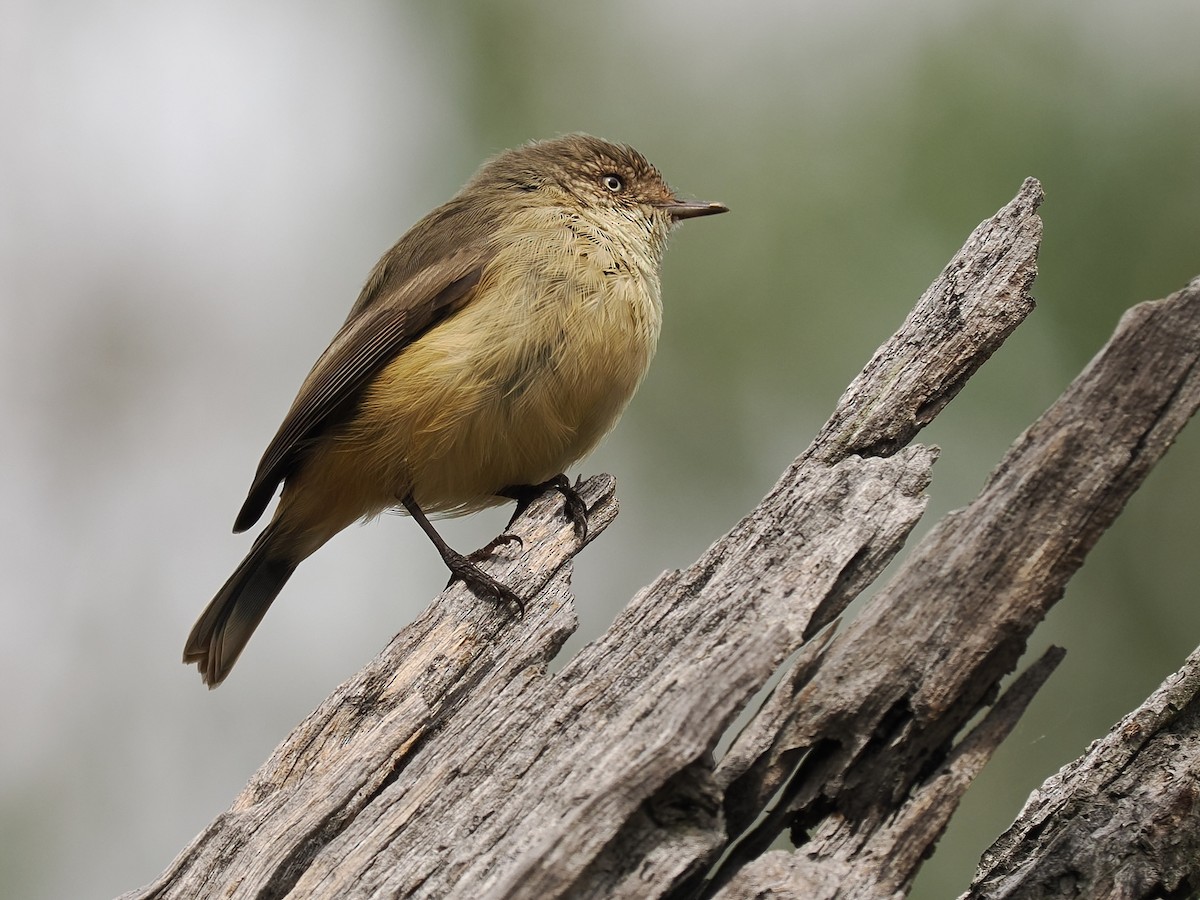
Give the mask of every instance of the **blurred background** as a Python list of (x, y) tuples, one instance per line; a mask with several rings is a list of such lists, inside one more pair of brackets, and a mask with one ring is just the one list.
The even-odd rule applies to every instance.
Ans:
[[(1008, 445), (1061, 391), (1109, 335), (1126, 306), (1173, 292), (1200, 272), (1200, 55), (1194, 51), (1200, 8), (1194, 1), (979, 0), (576, 3), (354, 0), (343, 4), (2, 0), (0, 13), (0, 613), (0, 896), (27, 898), (105, 898), (148, 882), (234, 797), (257, 766), (309, 710), (381, 648), (446, 582), (440, 560), (412, 522), (394, 515), (342, 534), (300, 569), (225, 686), (211, 694), (178, 658), (187, 629), (251, 543), (229, 531), (259, 457), (309, 367), (338, 327), (372, 264), (419, 216), (451, 195), (487, 155), (526, 140), (580, 129), (636, 145), (684, 195), (727, 202), (733, 213), (679, 229), (665, 263), (665, 329), (656, 363), (622, 424), (583, 468), (619, 476), (622, 516), (576, 563), (581, 626), (571, 650), (601, 633), (625, 599), (664, 569), (685, 566), (759, 500), (820, 426), (844, 387), (971, 232), (1034, 174), (1047, 189), (1038, 309), (923, 436), (943, 448), (920, 536), (941, 513), (969, 502)], [(915, 890), (921, 898), (954, 896), (967, 885), (981, 851), (1009, 824), (1030, 791), (1144, 698), (1200, 640), (1195, 584), (1200, 434), (1187, 433), (1097, 548), (1034, 642), (1066, 645), (1067, 659), (968, 796)], [(446, 525), (450, 541), (466, 551), (497, 533), (505, 510)]]

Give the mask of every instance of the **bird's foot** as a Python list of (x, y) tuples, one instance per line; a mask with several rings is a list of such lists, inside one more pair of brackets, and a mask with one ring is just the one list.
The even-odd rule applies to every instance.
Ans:
[(485, 573), (470, 559), (457, 552), (447, 544), (433, 526), (424, 512), (410, 494), (399, 498), (401, 503), (434, 544), (452, 576), (447, 587), (457, 579), (462, 580), (476, 594), (499, 603), (512, 603), (516, 605), (521, 615), (525, 613), (525, 602), (515, 591)]
[(515, 543), (519, 545), (523, 545), (523, 541), (518, 535), (508, 532), (504, 532), (494, 538), (485, 545), (469, 554), (467, 559), (473, 562), (478, 562), (492, 555), (497, 548), (506, 544)]
[(507, 527), (511, 527), (532, 502), (548, 490), (555, 490), (562, 495), (564, 502), (564, 513), (571, 522), (581, 545), (587, 538), (587, 507), (577, 490), (580, 480), (573, 487), (565, 474), (561, 473), (537, 485), (515, 485), (507, 487), (498, 492), (500, 496), (516, 500), (517, 506)]
[(454, 551), (442, 554), (445, 563), (452, 573), (447, 588), (457, 579), (463, 581), (475, 594), (498, 603), (513, 603), (523, 618), (525, 611), (525, 602), (516, 592), (498, 580), (486, 574), (469, 558)]

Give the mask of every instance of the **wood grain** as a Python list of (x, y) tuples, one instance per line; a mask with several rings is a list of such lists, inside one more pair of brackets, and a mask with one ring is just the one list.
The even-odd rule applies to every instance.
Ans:
[[(607, 633), (553, 674), (546, 667), (575, 626), (569, 562), (578, 549), (557, 497), (542, 498), (514, 525), (524, 544), (501, 547), (488, 569), (533, 599), (523, 620), (476, 599), (460, 586), (446, 590), (371, 663), (339, 688), (282, 743), (231, 807), (185, 849), (155, 883), (125, 898), (333, 898), (400, 897), (522, 898), (903, 897), (967, 787), (1062, 656), (1054, 648), (1000, 693), (1035, 628), (1089, 550), (1200, 403), (1200, 281), (1167, 300), (1135, 307), (1107, 346), (1054, 405), (1016, 441), (975, 502), (940, 521), (849, 625), (838, 622), (848, 603), (881, 574), (919, 520), (937, 451), (911, 442), (1034, 307), (1030, 293), (1041, 235), (1041, 187), (1031, 178), (1010, 203), (981, 225), (846, 391), (826, 426), (757, 507), (685, 570), (666, 572), (629, 602)], [(602, 475), (580, 486), (591, 511), (590, 541), (601, 534), (616, 514), (614, 481)], [(1033, 840), (1019, 823), (983, 878), (991, 886)], [(778, 683), (725, 753), (714, 752), (732, 721), (773, 678)], [(1191, 718), (1148, 715), (1136, 720), (1149, 736)], [(1034, 811), (1077, 828), (1068, 803)], [(1176, 778), (1171, 809), (1183, 810), (1185, 781)], [(768, 849), (786, 831), (796, 851)], [(1197, 832), (1190, 806), (1174, 820)], [(982, 720), (963, 737), (964, 726), (984, 708)]]

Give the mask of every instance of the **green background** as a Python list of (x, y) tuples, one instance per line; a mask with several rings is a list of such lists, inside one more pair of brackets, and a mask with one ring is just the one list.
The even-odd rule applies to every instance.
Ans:
[[(945, 511), (969, 503), (1010, 442), (1055, 398), (1108, 337), (1125, 307), (1169, 294), (1200, 273), (1200, 8), (1194, 2), (797, 2), (235, 3), (231, 2), (0, 3), (0, 480), (0, 678), (0, 895), (25, 898), (107, 897), (148, 882), (228, 802), (291, 726), (413, 617), (445, 581), (439, 561), (411, 521), (393, 516), (342, 535), (301, 568), (226, 685), (211, 695), (177, 659), (189, 625), (249, 545), (228, 532), (257, 460), (308, 368), (340, 322), (375, 259), (420, 215), (449, 196), (487, 155), (526, 140), (580, 129), (637, 145), (684, 195), (728, 203), (730, 215), (688, 224), (674, 236), (664, 270), (665, 325), (658, 359), (617, 432), (581, 468), (619, 476), (622, 516), (576, 563), (581, 627), (569, 648), (598, 636), (626, 598), (664, 569), (685, 566), (757, 502), (825, 420), (841, 391), (976, 225), (1013, 197), (1025, 175), (1042, 179), (1047, 195), (1037, 310), (921, 438), (941, 446), (928, 512), (910, 545)], [(1200, 641), (1195, 591), (1198, 436), (1186, 433), (1094, 552), (1032, 644), (1064, 644), (1069, 655), (964, 801), (913, 896), (952, 897), (966, 887), (980, 853), (1012, 819), (1031, 790), (1143, 699)], [(488, 540), (505, 521), (498, 511), (447, 524), (445, 534), (464, 550)]]

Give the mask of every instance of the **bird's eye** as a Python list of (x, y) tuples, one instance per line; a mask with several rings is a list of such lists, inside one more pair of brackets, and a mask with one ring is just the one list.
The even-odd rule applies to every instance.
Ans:
[(601, 179), (602, 185), (608, 190), (615, 193), (621, 191), (624, 187), (624, 182), (617, 174), (610, 173), (605, 175)]

